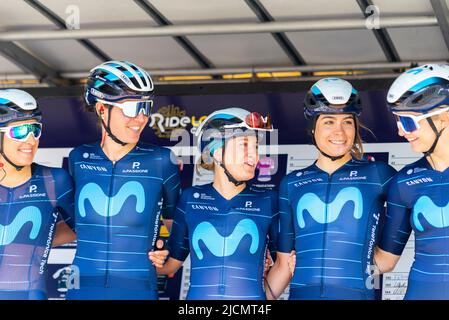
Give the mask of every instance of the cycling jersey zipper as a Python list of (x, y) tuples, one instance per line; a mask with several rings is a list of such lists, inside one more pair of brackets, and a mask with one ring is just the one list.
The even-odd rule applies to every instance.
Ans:
[(332, 178), (333, 174), (329, 174), (331, 175), (328, 175), (328, 180), (326, 188), (325, 204), (325, 220), (323, 234), (323, 241), (322, 262), (321, 277), (320, 296), (323, 298), (325, 294), (324, 289), (325, 264), (325, 259), (326, 241), (327, 237), (328, 217), (328, 210), (329, 196), (331, 185)]
[(105, 282), (105, 287), (109, 287), (109, 262), (110, 240), (111, 239), (110, 232), (110, 210), (113, 186), (114, 178), (115, 166), (116, 162), (113, 162), (112, 167), (111, 176), (108, 195), (108, 203), (106, 216), (107, 226), (107, 238), (106, 242), (107, 242), (106, 259), (106, 263)]

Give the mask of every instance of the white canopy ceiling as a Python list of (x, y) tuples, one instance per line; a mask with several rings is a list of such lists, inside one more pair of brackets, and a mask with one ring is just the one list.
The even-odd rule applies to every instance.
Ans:
[[(0, 79), (40, 79), (54, 84), (54, 79), (82, 77), (94, 66), (108, 59), (125, 59), (141, 65), (155, 74), (196, 74), (206, 74), (205, 69), (229, 71), (261, 68), (301, 70), (301, 66), (326, 65), (334, 66), (359, 64), (386, 65), (390, 63), (403, 63), (430, 61), (444, 61), (449, 59), (449, 19), (448, 0), (340, 0), (331, 2), (324, 0), (87, 0), (1, 0), (0, 8)], [(209, 25), (200, 32), (191, 32), (186, 29), (178, 29), (166, 36), (121, 36), (112, 34), (104, 37), (95, 34), (99, 30), (168, 30), (170, 24), (180, 27)], [(377, 5), (382, 29), (368, 29), (362, 25), (353, 27), (350, 23), (365, 22), (364, 8), (369, 5)], [(70, 33), (62, 38), (54, 39), (53, 35), (65, 28), (67, 22), (73, 22), (73, 12), (79, 12), (79, 31), (88, 31), (89, 38), (72, 37)], [(266, 24), (275, 27), (288, 22), (305, 24), (288, 28), (285, 32), (254, 31), (242, 32), (241, 27)], [(214, 32), (212, 25), (229, 25), (229, 32)], [(33, 68), (37, 61), (42, 63), (38, 68)], [(240, 31), (234, 32), (232, 27), (240, 27)], [(39, 36), (37, 32), (46, 32), (45, 36)]]

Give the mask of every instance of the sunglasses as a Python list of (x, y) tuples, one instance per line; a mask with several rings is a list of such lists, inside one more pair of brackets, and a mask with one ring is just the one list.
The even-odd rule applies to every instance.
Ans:
[(31, 133), (37, 141), (40, 138), (42, 130), (42, 125), (43, 124), (35, 122), (37, 123), (29, 123), (13, 126), (4, 127), (0, 128), (0, 132), (4, 132), (8, 138), (18, 141), (26, 141)]
[(127, 101), (118, 103), (114, 102), (110, 102), (98, 99), (96, 100), (98, 101), (105, 104), (119, 107), (122, 111), (125, 116), (128, 117), (132, 118), (136, 117), (141, 113), (143, 113), (147, 117), (151, 115), (153, 106), (153, 100), (135, 101)]
[(254, 130), (273, 131), (273, 127), (270, 114), (265, 117), (256, 112), (252, 112), (245, 117), (245, 121), (237, 124), (227, 125), (224, 126), (224, 128), (245, 128), (249, 129)]
[(424, 119), (440, 114), (449, 110), (449, 108), (443, 108), (436, 111), (417, 116), (415, 115), (401, 115), (397, 113), (393, 112), (396, 118), (397, 122), (398, 128), (402, 129), (405, 133), (410, 133), (419, 129), (420, 127), (419, 122)]

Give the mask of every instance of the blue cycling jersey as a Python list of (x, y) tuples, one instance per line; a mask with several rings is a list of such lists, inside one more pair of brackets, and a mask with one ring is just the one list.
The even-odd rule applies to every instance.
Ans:
[(415, 258), (409, 276), (408, 287), (405, 299), (449, 299), (449, 174), (449, 168), (442, 172), (433, 169), (424, 156), (415, 163), (405, 166), (395, 177), (392, 181), (388, 197), (386, 222), (379, 246), (381, 249), (396, 255), (401, 255), (412, 229), (415, 236)]
[(126, 155), (114, 163), (110, 161), (104, 153), (99, 143), (91, 145), (83, 145), (73, 150), (69, 157), (69, 167), (75, 182), (75, 201), (77, 244), (76, 255), (73, 264), (78, 268), (80, 277), (80, 288), (69, 290), (67, 299), (157, 299), (157, 277), (155, 268), (148, 259), (147, 253), (153, 249), (159, 230), (161, 212), (165, 219), (171, 219), (180, 191), (180, 178), (176, 160), (167, 148), (139, 144)]
[(17, 187), (11, 188), (0, 186), (0, 299), (46, 299), (46, 266), (57, 222), (62, 218), (72, 229), (74, 224), (73, 213), (73, 184), (70, 176), (64, 169), (51, 168), (33, 164), (31, 179)]
[(370, 277), (374, 249), (376, 244), (379, 226), (384, 210), (387, 186), (395, 172), (393, 168), (381, 162), (371, 162), (352, 159), (330, 175), (319, 168), (314, 164), (304, 169), (295, 171), (283, 178), (280, 187), (280, 229), (278, 251), (288, 253), (295, 248), (297, 257), (295, 272), (290, 287), (290, 299), (374, 299), (374, 292)]
[(266, 248), (274, 252), (278, 227), (277, 195), (272, 191), (254, 190), (247, 186), (242, 192), (230, 200), (225, 199), (210, 183), (205, 185), (192, 187), (184, 191), (175, 212), (173, 227), (169, 240), (170, 256), (183, 262), (191, 252), (191, 266), (190, 287), (188, 292), (187, 299), (224, 299), (228, 300), (237, 299), (266, 299), (263, 284), (263, 276)]

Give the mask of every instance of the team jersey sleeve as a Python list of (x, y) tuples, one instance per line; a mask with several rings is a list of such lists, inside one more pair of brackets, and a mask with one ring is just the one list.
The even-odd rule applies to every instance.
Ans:
[(293, 219), (294, 214), (292, 210), (288, 193), (288, 175), (282, 179), (280, 186), (279, 193), (279, 229), (277, 243), (278, 244), (277, 248), (279, 252), (290, 253), (294, 248), (294, 243), (295, 239)]
[(175, 208), (177, 202), (181, 191), (181, 183), (180, 174), (178, 166), (176, 162), (176, 157), (170, 150), (166, 149), (167, 151), (163, 160), (164, 171), (163, 192), (163, 198), (162, 215), (164, 219), (173, 219)]
[(168, 247), (170, 252), (170, 256), (180, 261), (184, 261), (190, 253), (189, 238), (188, 228), (187, 226), (185, 214), (186, 214), (186, 199), (187, 195), (185, 191), (181, 196), (174, 212), (173, 224), (168, 241)]
[(74, 230), (75, 226), (74, 209), (74, 188), (73, 181), (71, 177), (66, 170), (62, 169), (58, 169), (54, 176), (55, 180), (56, 193), (57, 197), (57, 209), (60, 216), (69, 227)]
[(401, 255), (410, 235), (412, 229), (409, 220), (411, 209), (407, 207), (402, 198), (398, 185), (398, 175), (391, 182), (388, 194), (385, 222), (379, 244), (379, 247), (383, 250), (396, 255)]
[(272, 218), (269, 231), (268, 248), (274, 260), (275, 256), (276, 257), (278, 237), (279, 223), (279, 219), (278, 198), (278, 194), (274, 192), (271, 194), (272, 212)]

